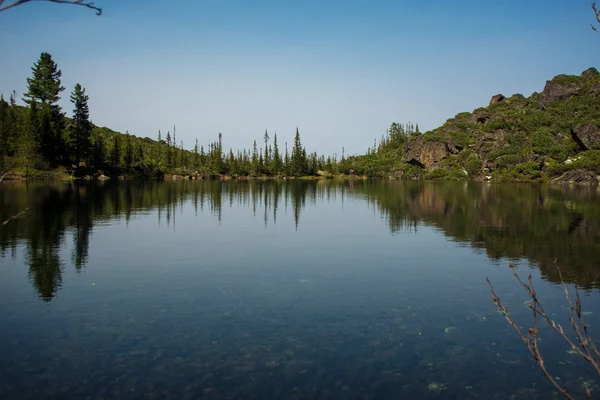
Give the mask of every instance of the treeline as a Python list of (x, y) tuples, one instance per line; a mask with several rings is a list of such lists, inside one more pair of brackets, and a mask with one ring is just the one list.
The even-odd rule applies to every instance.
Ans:
[(8, 101), (0, 96), (0, 172), (12, 171), (25, 177), (34, 177), (42, 171), (55, 170), (82, 175), (104, 174), (113, 175), (129, 174), (147, 177), (160, 177), (166, 174), (197, 175), (209, 176), (220, 175), (261, 176), (305, 176), (316, 175), (322, 171), (333, 174), (341, 172), (336, 156), (319, 156), (316, 152), (308, 153), (301, 143), (300, 133), (297, 128), (290, 150), (286, 141), (282, 146), (276, 133), (272, 138), (266, 130), (260, 144), (255, 140), (251, 149), (224, 151), (220, 132), (217, 140), (208, 144), (206, 148), (196, 140), (192, 150), (185, 149), (182, 141), (177, 141), (175, 126), (163, 136), (159, 129), (157, 139), (141, 138), (127, 133), (123, 134), (92, 124), (89, 117), (88, 96), (84, 87), (77, 83), (69, 96), (73, 107), (72, 115), (68, 118), (58, 103), (65, 88), (61, 86), (61, 71), (50, 54), (43, 52), (32, 68), (32, 75), (27, 80), (27, 91), (23, 96), (24, 106), (17, 105), (16, 92), (12, 93)]
[(405, 156), (408, 142), (412, 138), (422, 134), (419, 130), (418, 124), (414, 125), (412, 123), (402, 124), (394, 122), (387, 131), (385, 135), (380, 138), (379, 142), (375, 139), (372, 147), (367, 148), (364, 155), (357, 155), (346, 157), (343, 155), (337, 166), (338, 171), (353, 171), (358, 175), (362, 175), (372, 177), (387, 177), (394, 171), (408, 172), (405, 177), (410, 178), (414, 168), (413, 166), (405, 162)]

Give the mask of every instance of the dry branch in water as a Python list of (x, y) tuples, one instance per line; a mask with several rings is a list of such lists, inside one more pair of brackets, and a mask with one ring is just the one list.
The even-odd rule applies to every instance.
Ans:
[[(102, 15), (102, 9), (95, 6), (93, 2), (84, 2), (84, 0), (36, 0), (34, 1), (45, 1), (62, 4), (66, 4), (77, 5), (85, 7), (92, 9), (96, 11), (96, 15)], [(34, 0), (17, 0), (7, 4), (3, 5), (4, 0), (0, 0), (0, 11), (4, 11), (11, 8), (30, 2)]]
[[(569, 338), (565, 333), (562, 326), (549, 317), (538, 298), (533, 283), (531, 273), (528, 277), (528, 283), (524, 282), (517, 273), (515, 267), (512, 263), (509, 264), (515, 277), (532, 300), (529, 306), (533, 314), (533, 326), (524, 331), (518, 326), (510, 314), (507, 306), (503, 304), (495, 292), (490, 280), (486, 279), (489, 285), (495, 307), (502, 313), (508, 322), (516, 331), (523, 342), (546, 377), (565, 398), (574, 400), (573, 396), (566, 391), (548, 371), (538, 345), (538, 328), (539, 320), (545, 321), (550, 327), (562, 337), (576, 354), (582, 357), (600, 374), (600, 352), (589, 335), (588, 328), (582, 316), (582, 307), (578, 287), (575, 285), (575, 302), (573, 302), (565, 284), (560, 270), (555, 261), (555, 265), (568, 303), (570, 307), (570, 316), (569, 321), (576, 338), (576, 342)], [(592, 398), (591, 391), (588, 387), (584, 385), (588, 397)]]
[(25, 214), (27, 214), (26, 213), (28, 209), (27, 207), (25, 210), (18, 213), (12, 216), (0, 224), (0, 226), (3, 226)]

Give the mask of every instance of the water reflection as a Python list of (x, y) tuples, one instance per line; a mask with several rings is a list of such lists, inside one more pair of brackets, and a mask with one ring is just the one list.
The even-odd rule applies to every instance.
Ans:
[(467, 183), (387, 182), (357, 181), (343, 182), (321, 181), (180, 181), (176, 182), (111, 182), (96, 184), (74, 182), (64, 183), (4, 183), (0, 192), (0, 222), (28, 208), (26, 215), (0, 227), (0, 248), (2, 257), (14, 257), (17, 247), (24, 246), (31, 283), (44, 301), (50, 301), (61, 287), (64, 262), (59, 255), (67, 236), (72, 236), (71, 264), (78, 270), (84, 268), (88, 260), (88, 251), (94, 227), (109, 220), (122, 219), (129, 224), (140, 214), (156, 213), (158, 226), (166, 225), (176, 230), (178, 211), (188, 204), (192, 204), (196, 214), (209, 212), (220, 222), (224, 219), (224, 208), (240, 207), (263, 219), (265, 227), (286, 215), (293, 217), (296, 229), (301, 229), (302, 210), (309, 204), (336, 202), (342, 204), (350, 199), (361, 201), (376, 211), (386, 222), (392, 233), (404, 230), (416, 230), (423, 224), (436, 227), (451, 239), (485, 251), (490, 258), (526, 259), (540, 268), (546, 280), (557, 282), (558, 278), (553, 262), (557, 259), (566, 280), (591, 288), (598, 287), (600, 274), (597, 261), (600, 255), (600, 210), (598, 203), (600, 196), (596, 188), (586, 187), (516, 185), (499, 185)]

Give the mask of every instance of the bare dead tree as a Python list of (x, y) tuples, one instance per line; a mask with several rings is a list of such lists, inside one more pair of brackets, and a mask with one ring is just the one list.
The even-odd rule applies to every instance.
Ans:
[[(569, 322), (574, 333), (576, 340), (572, 340), (565, 332), (562, 326), (558, 324), (547, 314), (537, 296), (533, 283), (531, 273), (528, 277), (528, 283), (524, 282), (517, 273), (514, 265), (510, 263), (513, 274), (525, 291), (532, 298), (528, 306), (533, 312), (533, 326), (523, 331), (515, 322), (506, 305), (502, 303), (496, 294), (490, 280), (486, 278), (490, 288), (494, 305), (504, 316), (507, 321), (515, 330), (546, 377), (565, 398), (574, 400), (573, 396), (564, 389), (547, 369), (542, 355), (538, 346), (539, 320), (544, 322), (562, 338), (573, 351), (587, 361), (600, 376), (600, 353), (589, 334), (587, 325), (582, 316), (582, 305), (577, 285), (575, 288), (575, 302), (573, 302), (565, 284), (560, 270), (555, 261), (555, 265), (568, 303), (570, 307), (570, 315)], [(591, 390), (588, 386), (584, 385), (588, 398), (592, 398)]]
[[(593, 2), (591, 6), (595, 14), (596, 21), (600, 24), (600, 11), (596, 6), (596, 2)], [(592, 29), (597, 32), (600, 32), (600, 30), (593, 24), (591, 24)]]
[(102, 14), (102, 9), (95, 6), (93, 2), (86, 2), (83, 0), (16, 0), (4, 5), (3, 6), (4, 0), (0, 0), (0, 12), (32, 1), (45, 1), (62, 4), (66, 4), (77, 5), (89, 8), (95, 10), (98, 16)]

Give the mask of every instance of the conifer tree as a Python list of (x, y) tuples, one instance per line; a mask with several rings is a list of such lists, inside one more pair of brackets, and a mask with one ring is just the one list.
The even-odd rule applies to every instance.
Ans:
[(302, 175), (306, 173), (306, 154), (302, 146), (299, 131), (297, 127), (294, 141), (294, 145), (292, 149), (291, 160), (291, 173), (294, 175)]
[(273, 151), (273, 174), (277, 174), (282, 171), (281, 170), (282, 166), (281, 156), (279, 152), (278, 144), (277, 139), (277, 135), (276, 132), (274, 136)]
[(31, 107), (34, 103), (38, 103), (39, 107), (36, 114), (40, 121), (37, 125), (40, 130), (36, 136), (39, 138), (42, 152), (45, 159), (53, 164), (57, 164), (57, 161), (63, 161), (66, 155), (64, 144), (62, 140), (63, 116), (60, 106), (57, 104), (60, 99), (60, 93), (65, 89), (61, 85), (61, 72), (49, 53), (43, 52), (38, 60), (32, 68), (32, 77), (27, 79), (28, 89), (24, 96), (24, 101)]
[(266, 129), (265, 132), (263, 139), (265, 144), (264, 155), (263, 170), (266, 174), (270, 172), (271, 165), (268, 144), (270, 138)]
[(87, 103), (89, 98), (85, 93), (85, 88), (82, 88), (78, 82), (75, 86), (70, 98), (75, 107), (73, 111), (72, 123), (69, 130), (70, 136), (70, 143), (71, 153), (73, 160), (77, 164), (83, 160), (87, 160), (89, 148), (89, 138), (91, 131), (91, 125), (89, 119), (89, 108)]
[(166, 137), (166, 142), (167, 146), (166, 151), (166, 165), (169, 170), (173, 167), (172, 156), (172, 149), (171, 147), (172, 143), (171, 138), (169, 130)]
[(21, 129), (18, 151), (19, 158), (22, 164), (25, 168), (25, 177), (28, 177), (30, 170), (37, 167), (40, 161), (39, 144), (39, 124), (37, 104), (34, 102), (22, 117), (20, 125)]

